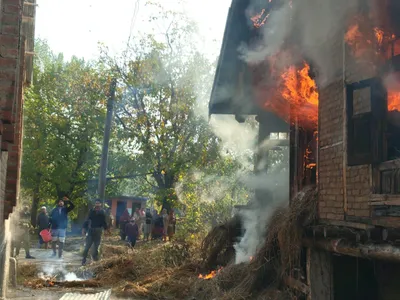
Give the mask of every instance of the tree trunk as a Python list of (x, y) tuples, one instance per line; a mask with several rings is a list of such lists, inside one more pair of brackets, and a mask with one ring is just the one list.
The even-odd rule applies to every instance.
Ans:
[(38, 209), (39, 207), (39, 203), (40, 199), (39, 194), (39, 183), (38, 183), (33, 192), (32, 202), (31, 211), (31, 223), (35, 228), (36, 226)]

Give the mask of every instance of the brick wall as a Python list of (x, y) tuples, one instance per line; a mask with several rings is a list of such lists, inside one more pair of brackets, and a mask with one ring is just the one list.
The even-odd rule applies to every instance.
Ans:
[[(377, 74), (371, 59), (356, 60), (348, 47), (343, 52), (343, 43), (345, 28), (343, 28), (343, 32), (336, 35), (331, 42), (333, 51), (330, 51), (333, 55), (332, 59), (338, 62), (335, 72), (337, 76), (328, 85), (320, 87), (319, 118), (319, 148), (318, 159), (319, 217), (322, 219), (341, 220), (345, 219), (345, 215), (357, 217), (370, 217), (369, 198), (371, 187), (371, 169), (369, 165), (351, 167), (347, 166), (346, 150), (347, 144), (346, 122), (343, 110), (345, 103), (344, 85), (370, 78)], [(359, 90), (354, 95), (354, 113), (358, 114), (370, 111), (370, 104), (369, 89)], [(343, 64), (345, 68), (343, 77)]]
[(6, 219), (13, 209), (17, 202), (20, 171), (21, 143), (22, 113), (24, 78), (25, 38), (22, 35), (22, 9), (23, 1), (19, 0), (2, 0), (0, 15), (0, 109), (1, 145), (0, 188), (0, 212), (2, 212), (2, 219)]

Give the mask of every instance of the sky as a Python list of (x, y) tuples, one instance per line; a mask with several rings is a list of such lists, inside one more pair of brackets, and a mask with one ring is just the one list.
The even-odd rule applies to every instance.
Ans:
[[(69, 59), (73, 55), (87, 59), (95, 58), (99, 54), (98, 47), (99, 42), (104, 43), (112, 52), (117, 53), (123, 50), (130, 35), (134, 37), (141, 33), (149, 31), (151, 25), (147, 21), (152, 12), (145, 4), (146, 0), (37, 0), (38, 5), (36, 15), (36, 23), (35, 27), (36, 37), (46, 39), (53, 51), (63, 53), (65, 58)], [(231, 0), (185, 0), (183, 5), (179, 0), (158, 0), (167, 9), (184, 11), (198, 23), (199, 29), (203, 42), (198, 45), (199, 49), (212, 56), (218, 56), (223, 35), (227, 15)], [(137, 7), (135, 19), (135, 7)], [(135, 21), (131, 27), (133, 18)]]

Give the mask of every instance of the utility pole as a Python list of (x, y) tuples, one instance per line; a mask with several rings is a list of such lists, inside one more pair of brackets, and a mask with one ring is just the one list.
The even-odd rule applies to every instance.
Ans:
[(108, 162), (108, 152), (110, 136), (112, 121), (114, 105), (115, 98), (116, 84), (116, 79), (112, 79), (110, 87), (109, 96), (107, 103), (107, 110), (106, 121), (105, 125), (103, 143), (101, 161), (100, 168), (99, 185), (98, 190), (99, 188), (99, 196), (104, 208), (105, 200), (106, 176), (107, 172)]

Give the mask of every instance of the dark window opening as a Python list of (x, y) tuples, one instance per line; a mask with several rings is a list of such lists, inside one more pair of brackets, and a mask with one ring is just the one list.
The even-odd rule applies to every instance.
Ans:
[(385, 155), (383, 142), (384, 134), (385, 117), (387, 109), (386, 89), (385, 89), (382, 81), (376, 78), (374, 78), (347, 85), (347, 122), (348, 162), (348, 166), (378, 163), (383, 161)]
[(359, 258), (355, 258), (347, 256), (337, 256), (333, 255), (333, 277), (334, 299), (347, 300), (374, 300), (379, 299), (379, 288), (378, 281), (375, 275), (375, 266), (373, 261)]

